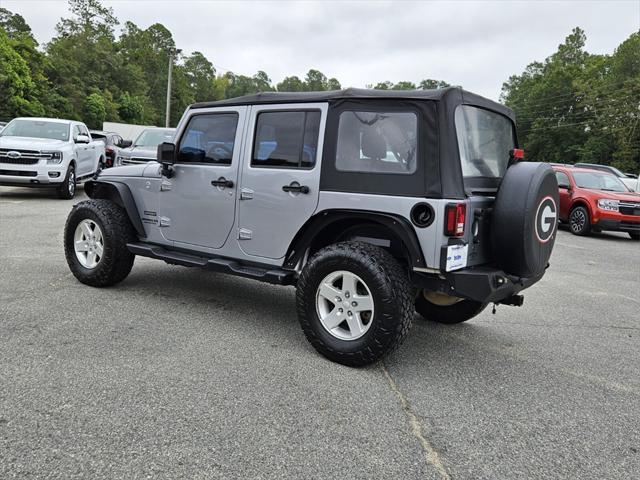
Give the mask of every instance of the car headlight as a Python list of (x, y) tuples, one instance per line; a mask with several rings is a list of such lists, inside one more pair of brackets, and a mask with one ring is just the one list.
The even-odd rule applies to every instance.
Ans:
[(618, 200), (608, 199), (599, 199), (597, 203), (598, 203), (598, 207), (603, 210), (619, 212), (619, 202)]
[(63, 153), (59, 151), (44, 151), (41, 153), (46, 154), (51, 156), (47, 160), (47, 164), (59, 164), (62, 162), (63, 158)]

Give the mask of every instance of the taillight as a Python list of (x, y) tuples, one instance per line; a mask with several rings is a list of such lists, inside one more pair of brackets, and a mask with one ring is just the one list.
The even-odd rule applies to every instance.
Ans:
[(114, 152), (114, 150), (112, 148), (108, 147), (105, 150), (105, 152), (108, 154), (113, 154)]
[(466, 204), (462, 203), (456, 204), (448, 204), (446, 207), (446, 216), (445, 235), (458, 237), (464, 235), (465, 220), (466, 214)]

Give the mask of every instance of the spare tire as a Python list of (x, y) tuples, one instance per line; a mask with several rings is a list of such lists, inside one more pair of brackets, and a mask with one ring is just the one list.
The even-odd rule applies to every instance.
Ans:
[(558, 185), (554, 171), (548, 164), (532, 162), (519, 162), (508, 168), (498, 191), (493, 211), (491, 232), (494, 257), (499, 265), (506, 273), (520, 277), (532, 277), (542, 274), (548, 264), (555, 240), (558, 223), (558, 210), (559, 202)]

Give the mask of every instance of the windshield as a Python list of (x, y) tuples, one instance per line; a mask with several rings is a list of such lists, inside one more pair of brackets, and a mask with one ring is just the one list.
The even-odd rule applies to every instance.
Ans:
[(510, 119), (500, 114), (468, 105), (462, 105), (455, 110), (455, 122), (463, 176), (470, 177), (501, 178), (505, 173), (509, 160), (509, 153), (515, 146), (515, 141), (513, 125)]
[(0, 132), (0, 136), (13, 136), (34, 138), (53, 139), (57, 140), (68, 141), (69, 135), (70, 125), (66, 123), (45, 121), (44, 120), (14, 119)]
[(173, 140), (174, 130), (172, 129), (147, 129), (142, 132), (138, 137), (134, 143), (134, 146), (148, 146), (155, 147), (164, 142), (170, 142)]
[(630, 190), (614, 175), (594, 172), (574, 172), (573, 175), (576, 185), (581, 188), (595, 189), (600, 190), (618, 192), (626, 192)]

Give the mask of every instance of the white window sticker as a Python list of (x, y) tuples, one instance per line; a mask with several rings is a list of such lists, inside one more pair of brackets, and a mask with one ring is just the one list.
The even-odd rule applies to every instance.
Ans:
[(460, 269), (466, 267), (467, 261), (468, 245), (451, 245), (453, 246), (448, 246), (447, 251), (446, 270), (447, 272)]

